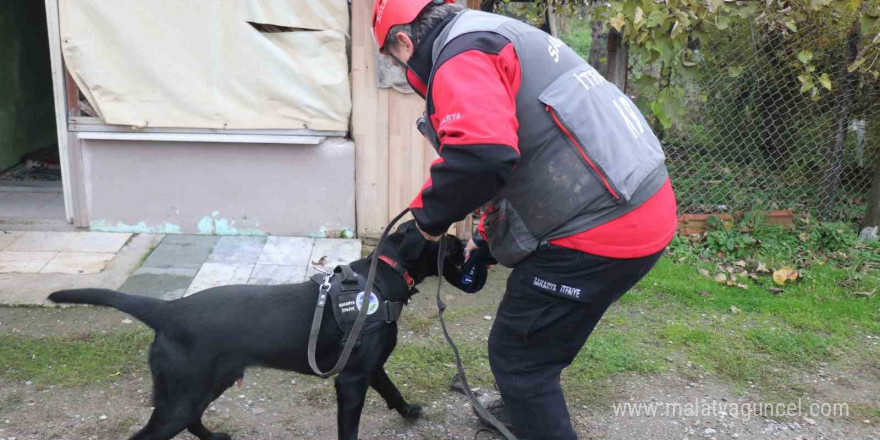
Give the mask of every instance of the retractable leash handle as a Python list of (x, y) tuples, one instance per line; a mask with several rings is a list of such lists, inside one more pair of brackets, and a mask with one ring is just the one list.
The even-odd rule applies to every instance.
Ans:
[(446, 250), (445, 234), (442, 235), (440, 242), (438, 260), (438, 284), (436, 298), (439, 318), (444, 336), (453, 351), (457, 366), (458, 373), (462, 387), (473, 408), (483, 419), (488, 421), (508, 440), (518, 440), (510, 431), (478, 402), (467, 382), (465, 371), (463, 366), (458, 348), (449, 334), (444, 318), (444, 314), (446, 305), (441, 298), (441, 289), (443, 278), (443, 269)]
[(323, 311), (327, 301), (330, 288), (330, 275), (325, 276), (319, 291), (317, 304), (312, 324), (307, 351), (309, 364), (314, 373), (322, 378), (329, 378), (343, 370), (357, 341), (368, 314), (369, 295), (372, 291), (374, 283), (379, 254), (378, 249), (392, 228), (409, 211), (408, 207), (395, 217), (386, 227), (378, 242), (372, 258), (364, 292), (367, 299), (361, 307), (338, 360), (332, 369), (326, 372), (322, 372), (316, 363), (316, 352), (319, 333), (323, 317)]
[(481, 240), (477, 242), (477, 248), (473, 250), (461, 268), (462, 275), (461, 280), (461, 284), (460, 289), (468, 293), (475, 293), (482, 289), (486, 282), (488, 277), (488, 270), (487, 266), (499, 263), (491, 255), (488, 245), (485, 241)]

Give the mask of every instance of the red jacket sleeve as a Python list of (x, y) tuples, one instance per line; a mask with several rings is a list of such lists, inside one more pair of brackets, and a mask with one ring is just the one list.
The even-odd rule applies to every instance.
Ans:
[(508, 43), (497, 54), (476, 49), (466, 50), (446, 60), (435, 72), (431, 89), (434, 111), (431, 115), (431, 123), (437, 132), (440, 144), (440, 159), (434, 162), (430, 169), (430, 178), (410, 206), (419, 227), (434, 236), (446, 231), (449, 226), (495, 197), (514, 169), (519, 158), (515, 97), (519, 87), (521, 71), (512, 44)]

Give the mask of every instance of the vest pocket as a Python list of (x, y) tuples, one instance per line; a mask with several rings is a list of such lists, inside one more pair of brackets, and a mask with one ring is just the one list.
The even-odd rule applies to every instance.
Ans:
[(607, 176), (604, 171), (597, 166), (590, 158), (583, 147), (575, 136), (572, 135), (571, 132), (561, 121), (553, 108), (546, 104), (545, 108), (550, 114), (555, 123), (571, 143), (571, 144), (586, 163), (595, 173), (600, 180), (607, 191), (616, 201), (620, 201), (620, 196), (610, 183)]
[(634, 104), (615, 86), (607, 81), (591, 66), (584, 64), (568, 71), (551, 83), (538, 97), (561, 132), (583, 161), (596, 175), (609, 195), (619, 204), (627, 203), (647, 176), (666, 160), (659, 142)]
[(490, 252), (499, 263), (507, 267), (513, 267), (534, 252), (539, 247), (539, 241), (528, 229), (520, 216), (507, 199), (502, 198), (491, 201), (492, 209), (487, 214), (483, 224), (487, 235)]

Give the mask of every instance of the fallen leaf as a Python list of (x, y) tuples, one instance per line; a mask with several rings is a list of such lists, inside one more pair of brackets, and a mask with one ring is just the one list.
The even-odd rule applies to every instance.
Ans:
[(735, 306), (731, 306), (730, 309), (731, 312), (735, 314), (737, 314), (741, 312), (741, 310)]
[(780, 294), (784, 292), (784, 289), (773, 287), (769, 287), (767, 290), (772, 293), (775, 294)]
[(870, 291), (858, 291), (854, 292), (855, 295), (867, 297), (872, 297), (874, 294), (876, 290), (877, 289), (874, 289)]
[(744, 290), (748, 290), (748, 288), (749, 288), (747, 284), (740, 283), (736, 283), (736, 287), (737, 287)]
[(312, 261), (311, 264), (317, 266), (323, 266), (326, 262), (327, 256), (323, 256), (319, 258), (318, 261)]
[(727, 279), (726, 275), (723, 273), (719, 273), (714, 276), (713, 280), (720, 283), (723, 283), (728, 280)]
[(746, 262), (743, 260), (739, 260), (734, 264), (737, 266), (744, 268), (746, 267)]
[(795, 281), (799, 276), (798, 272), (792, 268), (788, 267), (783, 267), (773, 273), (773, 279), (776, 284), (781, 285), (785, 285), (787, 281)]
[(698, 271), (700, 274), (706, 277), (711, 277), (710, 273), (708, 270), (701, 268), (699, 268)]
[(736, 283), (734, 279), (728, 279), (725, 284), (728, 286), (732, 286), (736, 285)]
[(750, 279), (757, 281), (759, 280), (759, 277), (755, 274), (750, 274), (748, 275)]
[(762, 263), (759, 262), (756, 270), (759, 272), (769, 273), (771, 271), (764, 265), (766, 264)]

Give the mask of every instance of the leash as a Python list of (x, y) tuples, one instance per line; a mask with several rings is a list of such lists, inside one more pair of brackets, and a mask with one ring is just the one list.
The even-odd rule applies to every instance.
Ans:
[(485, 420), (489, 421), (507, 440), (518, 440), (509, 430), (478, 402), (467, 382), (464, 367), (462, 363), (458, 348), (449, 333), (444, 318), (444, 313), (447, 306), (441, 297), (441, 287), (443, 279), (443, 269), (446, 250), (446, 243), (441, 236), (439, 249), (438, 262), (438, 283), (436, 297), (439, 318), (444, 336), (447, 342), (453, 350), (461, 385), (474, 410)]
[(372, 291), (375, 279), (375, 274), (379, 258), (379, 246), (384, 240), (392, 228), (409, 210), (408, 207), (399, 214), (388, 224), (380, 238), (372, 258), (365, 288), (365, 299), (358, 313), (357, 317), (344, 345), (342, 353), (333, 368), (326, 372), (322, 372), (316, 363), (316, 351), (319, 333), (323, 317), (323, 312), (328, 299), (331, 287), (330, 280), (333, 274), (326, 274), (320, 287), (316, 309), (314, 314), (309, 338), (307, 355), (309, 364), (314, 373), (322, 378), (328, 378), (337, 374), (345, 368), (354, 347), (358, 340), (368, 314), (369, 295)]

